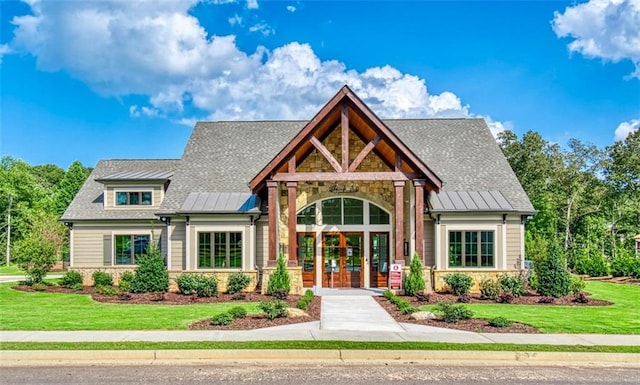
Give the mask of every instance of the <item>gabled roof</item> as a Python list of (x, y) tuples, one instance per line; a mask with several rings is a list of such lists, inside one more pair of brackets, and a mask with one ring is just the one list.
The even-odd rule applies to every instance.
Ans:
[(160, 173), (173, 172), (177, 167), (179, 163), (178, 159), (136, 160), (100, 160), (61, 218), (64, 221), (87, 220), (98, 220), (102, 219), (109, 220), (119, 219), (146, 220), (157, 219), (155, 212), (158, 208), (152, 209), (147, 208), (119, 210), (104, 210), (104, 193), (105, 186), (97, 181), (102, 180), (107, 176), (115, 175), (133, 170), (145, 170), (151, 173)]
[[(393, 131), (389, 129), (349, 87), (345, 85), (300, 131), (297, 135), (280, 150), (275, 156), (249, 183), (249, 188), (256, 193), (265, 182), (269, 179), (291, 159), (296, 160), (298, 164), (313, 148), (311, 140), (319, 139), (339, 126), (343, 129), (343, 136), (350, 130), (358, 131), (359, 136), (363, 137), (370, 136), (365, 141), (375, 141), (374, 148), (385, 147), (388, 151), (378, 154), (390, 165), (401, 162), (395, 166), (397, 171), (415, 171), (420, 174), (418, 179), (425, 179), (431, 190), (439, 190), (442, 185), (442, 180), (418, 157), (403, 143)], [(348, 157), (343, 147), (342, 164), (330, 157), (333, 162), (337, 172), (348, 173)], [(343, 137), (343, 146), (348, 145)]]

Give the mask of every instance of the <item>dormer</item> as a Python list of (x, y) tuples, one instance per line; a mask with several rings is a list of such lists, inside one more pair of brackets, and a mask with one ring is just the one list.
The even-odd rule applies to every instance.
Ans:
[(104, 185), (104, 208), (108, 210), (113, 209), (153, 209), (158, 208), (161, 204), (173, 174), (173, 170), (169, 171), (149, 171), (138, 170), (134, 171), (123, 171), (112, 174), (96, 179), (96, 181)]

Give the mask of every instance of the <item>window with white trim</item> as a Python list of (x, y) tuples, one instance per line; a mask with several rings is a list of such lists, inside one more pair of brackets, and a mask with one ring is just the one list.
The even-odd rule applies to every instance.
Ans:
[[(339, 197), (335, 197), (322, 200), (305, 207), (297, 213), (297, 225), (312, 225), (316, 224), (327, 225), (361, 225), (365, 224), (382, 225), (386, 225), (390, 224), (390, 214), (380, 207), (376, 205), (357, 198)], [(368, 223), (365, 222), (368, 218)]]
[(153, 200), (153, 196), (152, 191), (116, 191), (116, 206), (141, 205), (152, 205)]
[(449, 231), (449, 267), (464, 267), (487, 268), (495, 267), (495, 231), (478, 230), (478, 231), (467, 230), (465, 231)]
[(132, 235), (129, 234), (125, 235), (114, 235), (114, 265), (129, 265), (136, 264), (136, 258), (142, 254), (146, 253), (148, 245), (150, 241), (150, 235)]
[(198, 268), (242, 268), (242, 232), (198, 232)]

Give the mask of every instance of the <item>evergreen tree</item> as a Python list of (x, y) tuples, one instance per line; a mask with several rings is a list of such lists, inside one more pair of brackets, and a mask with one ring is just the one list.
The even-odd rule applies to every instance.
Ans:
[(74, 161), (69, 167), (63, 178), (60, 182), (55, 201), (55, 207), (57, 215), (62, 215), (73, 199), (84, 183), (88, 176), (88, 170), (78, 161)]
[(414, 254), (410, 266), (410, 271), (408, 275), (403, 282), (403, 288), (405, 295), (412, 296), (416, 294), (424, 291), (425, 287), (425, 283), (422, 277), (422, 266), (421, 259), (416, 252)]

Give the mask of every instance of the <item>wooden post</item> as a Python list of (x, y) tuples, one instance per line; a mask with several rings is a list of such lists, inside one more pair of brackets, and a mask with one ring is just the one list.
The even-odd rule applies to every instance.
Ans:
[(425, 180), (414, 180), (415, 196), (415, 246), (416, 252), (419, 256), (424, 264), (425, 259), (424, 250), (424, 190)]
[(269, 234), (268, 259), (268, 266), (276, 266), (278, 247), (278, 239), (277, 235), (278, 231), (277, 208), (279, 204), (277, 190), (278, 182), (272, 181), (267, 181), (268, 195), (268, 212)]
[(342, 162), (341, 164), (342, 168), (342, 172), (348, 172), (349, 164), (349, 124), (347, 104), (345, 102), (342, 106), (341, 121), (342, 150)]
[(404, 206), (404, 189), (405, 181), (394, 181), (395, 193), (395, 259), (396, 263), (404, 260), (404, 222), (403, 218)]
[(297, 218), (296, 215), (296, 194), (297, 182), (287, 182), (288, 198), (288, 255), (288, 266), (297, 266), (297, 262), (296, 247), (297, 246), (296, 231)]

